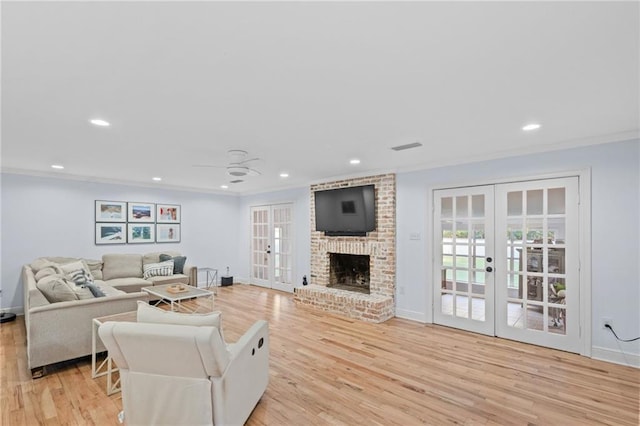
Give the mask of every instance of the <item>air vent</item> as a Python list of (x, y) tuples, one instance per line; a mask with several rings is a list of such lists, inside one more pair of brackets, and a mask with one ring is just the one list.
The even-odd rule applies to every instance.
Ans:
[(414, 142), (409, 144), (401, 145), (390, 148), (395, 151), (401, 151), (409, 149), (416, 148), (422, 146), (422, 144), (418, 142)]
[(238, 179), (230, 181), (230, 183), (236, 184), (237, 183), (241, 183), (245, 181), (241, 179)]

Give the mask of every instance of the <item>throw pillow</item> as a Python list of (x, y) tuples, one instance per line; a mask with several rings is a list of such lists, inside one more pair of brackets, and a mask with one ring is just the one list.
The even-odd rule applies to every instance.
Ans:
[(173, 273), (176, 274), (183, 274), (184, 272), (184, 268), (186, 261), (186, 256), (176, 256), (172, 257), (171, 255), (165, 254), (160, 254), (159, 259), (161, 262), (164, 261), (173, 260), (174, 262), (174, 268)]
[(104, 297), (107, 295), (101, 290), (102, 289), (93, 282), (89, 282), (85, 284), (85, 287), (89, 289), (94, 297)]
[(218, 328), (221, 332), (221, 312), (214, 312), (203, 314), (196, 314), (175, 312), (162, 309), (152, 306), (143, 301), (138, 301), (137, 318), (137, 322), (150, 323), (182, 325), (201, 326), (210, 326)]
[(56, 265), (52, 264), (50, 265), (52, 266), (48, 266), (41, 269), (36, 273), (35, 274), (34, 278), (35, 276), (36, 281), (38, 281), (48, 276), (56, 274), (60, 274), (63, 272)]
[(171, 260), (163, 262), (148, 264), (144, 266), (143, 278), (146, 279), (150, 277), (157, 276), (168, 276), (173, 275), (174, 266), (174, 262)]
[(93, 282), (94, 277), (91, 274), (90, 270), (87, 264), (83, 260), (79, 260), (71, 263), (60, 265), (60, 269), (65, 273), (70, 275), (71, 274), (78, 271), (82, 271), (88, 275)]
[[(43, 278), (36, 283), (36, 286), (50, 303), (79, 300), (77, 295), (66, 281), (64, 275), (57, 274), (55, 275), (51, 275)], [(75, 286), (72, 282), (71, 284)]]

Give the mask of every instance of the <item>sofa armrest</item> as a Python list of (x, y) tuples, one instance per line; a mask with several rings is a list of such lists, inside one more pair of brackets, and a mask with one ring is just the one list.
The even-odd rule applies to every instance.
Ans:
[[(105, 316), (137, 310), (137, 300), (148, 301), (148, 294), (144, 292), (137, 292), (113, 296), (73, 301), (52, 303), (45, 306), (25, 307), (25, 315), (30, 316), (26, 327), (28, 360), (29, 368), (34, 368), (91, 354), (92, 319)], [(98, 352), (105, 351), (102, 343), (98, 341)]]
[(234, 344), (228, 346), (231, 357), (229, 364), (221, 377), (212, 377), (213, 386), (214, 424), (244, 424), (266, 389), (269, 378), (269, 330), (267, 321), (259, 320)]
[(189, 277), (189, 281), (188, 284), (192, 286), (197, 287), (198, 285), (198, 273), (197, 266), (191, 265), (185, 265), (183, 269), (183, 273)]

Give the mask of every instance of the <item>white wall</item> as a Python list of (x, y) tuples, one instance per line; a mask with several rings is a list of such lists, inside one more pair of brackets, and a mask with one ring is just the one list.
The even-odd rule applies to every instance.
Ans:
[[(428, 200), (430, 188), (461, 184), (477, 184), (516, 177), (568, 171), (590, 168), (592, 180), (592, 339), (593, 355), (615, 361), (625, 362), (611, 333), (600, 328), (600, 317), (611, 317), (618, 334), (628, 338), (640, 335), (640, 248), (640, 192), (640, 141), (635, 140), (626, 142), (600, 145), (420, 171), (397, 174), (397, 254), (398, 258), (397, 279), (397, 315), (412, 319), (430, 321), (429, 310), (432, 300), (428, 287), (431, 271), (431, 245), (425, 238), (427, 227), (431, 227), (432, 217)], [(621, 343), (624, 351), (631, 354), (632, 364), (640, 355), (640, 342)], [(417, 231), (422, 237), (420, 241), (410, 240), (408, 235)]]
[[(146, 188), (51, 179), (2, 174), (2, 241), (1, 262), (2, 308), (21, 308), (23, 295), (18, 285), (21, 266), (39, 256), (62, 255), (100, 258), (103, 253), (156, 251), (166, 247), (182, 251), (195, 265), (217, 267), (223, 273), (227, 265), (237, 281), (249, 282), (250, 207), (287, 202), (294, 203), (295, 260), (294, 283), (297, 287), (310, 270), (309, 187), (241, 197), (158, 190)], [(594, 357), (627, 363), (610, 333), (599, 328), (600, 317), (611, 317), (619, 336), (632, 337), (640, 336), (640, 140), (626, 142), (544, 153), (413, 172), (398, 173), (397, 178), (397, 316), (425, 322), (430, 322), (431, 295), (429, 291), (431, 246), (427, 238), (431, 223), (429, 190), (436, 187), (473, 183), (480, 184), (518, 177), (577, 170), (590, 168), (592, 180), (592, 344)], [(94, 203), (96, 199), (173, 203), (182, 204), (182, 242), (178, 244), (94, 246)], [(640, 359), (640, 342), (619, 344), (635, 363)], [(420, 240), (410, 240), (411, 233), (419, 233)]]
[(309, 280), (310, 268), (310, 204), (309, 187), (299, 188), (272, 192), (242, 197), (241, 202), (241, 208), (238, 257), (241, 265), (238, 274), (244, 282), (248, 282), (250, 263), (250, 207), (257, 206), (286, 203), (293, 203), (294, 258), (293, 283), (295, 287), (302, 286), (302, 278), (305, 274)]
[[(2, 250), (1, 265), (2, 309), (21, 313), (23, 303), (20, 276), (22, 265), (42, 256), (74, 256), (99, 259), (105, 253), (142, 253), (165, 250), (176, 250), (186, 255), (188, 264), (216, 267), (222, 271), (227, 265), (234, 269), (238, 268), (238, 227), (239, 197), (178, 191), (168, 191), (159, 189), (7, 174), (2, 174)], [(94, 245), (94, 208), (95, 200), (133, 201), (178, 204), (182, 205), (181, 243), (107, 245)]]

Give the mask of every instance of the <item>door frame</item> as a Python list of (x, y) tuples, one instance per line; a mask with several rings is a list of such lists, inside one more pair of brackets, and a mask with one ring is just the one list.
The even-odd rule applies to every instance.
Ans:
[[(271, 284), (270, 288), (275, 290), (293, 293), (295, 286), (295, 277), (296, 263), (295, 259), (296, 255), (295, 244), (295, 203), (292, 201), (280, 201), (276, 202), (252, 204), (248, 206), (248, 233), (249, 242), (248, 247), (248, 276), (247, 280), (250, 285), (258, 285), (253, 283), (253, 264), (252, 260), (253, 232), (252, 212), (254, 208), (263, 207), (267, 207), (269, 210), (269, 224), (271, 229), (273, 224), (272, 210), (274, 206), (289, 205), (291, 210), (291, 231), (292, 235), (291, 242), (291, 273), (292, 281), (289, 289), (281, 288), (277, 288), (273, 286), (273, 277), (270, 277)], [(273, 273), (273, 257), (270, 257), (269, 264), (269, 273)], [(273, 239), (273, 235), (269, 235), (269, 243), (274, 248)]]
[(425, 249), (426, 259), (430, 259), (429, 270), (427, 274), (426, 307), (425, 318), (427, 323), (433, 323), (434, 315), (434, 302), (433, 293), (435, 284), (432, 270), (435, 259), (434, 240), (435, 236), (434, 223), (434, 191), (438, 190), (477, 186), (495, 185), (528, 181), (572, 177), (578, 177), (578, 188), (579, 204), (578, 208), (579, 234), (578, 255), (580, 288), (580, 319), (579, 323), (581, 343), (580, 355), (590, 357), (592, 353), (592, 261), (591, 238), (591, 168), (572, 170), (542, 174), (505, 177), (470, 181), (466, 180), (427, 186), (426, 191), (427, 204)]

